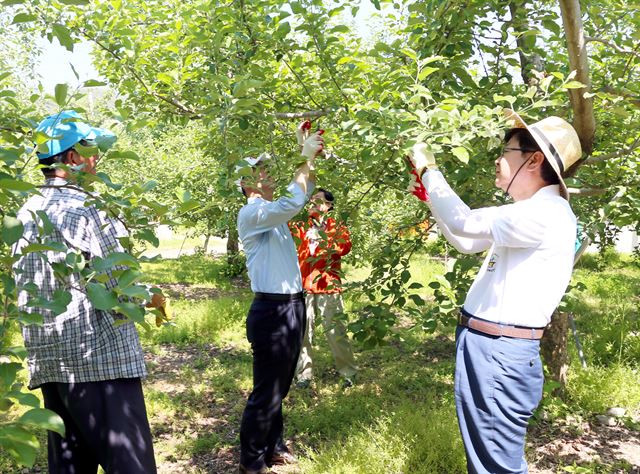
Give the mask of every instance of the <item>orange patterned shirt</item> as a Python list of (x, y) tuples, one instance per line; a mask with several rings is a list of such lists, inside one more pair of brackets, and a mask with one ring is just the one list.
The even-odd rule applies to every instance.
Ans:
[(303, 288), (310, 293), (338, 293), (342, 291), (341, 284), (341, 257), (349, 253), (352, 246), (347, 228), (343, 224), (337, 225), (334, 218), (327, 218), (322, 226), (315, 226), (311, 218), (306, 224), (292, 223), (290, 227), (293, 236), (298, 244), (298, 257), (303, 283)]

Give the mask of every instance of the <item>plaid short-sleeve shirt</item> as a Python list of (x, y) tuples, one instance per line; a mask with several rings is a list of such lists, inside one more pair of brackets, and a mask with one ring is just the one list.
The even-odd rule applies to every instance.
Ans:
[[(21, 310), (42, 315), (44, 319), (43, 326), (31, 325), (23, 326), (23, 334), (28, 356), (29, 388), (33, 389), (47, 382), (74, 383), (146, 376), (143, 354), (136, 329), (132, 322), (113, 323), (119, 318), (112, 313), (94, 308), (77, 273), (63, 279), (55, 275), (52, 263), (64, 261), (68, 252), (45, 251), (46, 260), (40, 253), (29, 253), (18, 260), (14, 266), (18, 295), (18, 304)], [(13, 251), (16, 255), (27, 245), (38, 241), (40, 220), (36, 211), (44, 211), (55, 229), (46, 238), (63, 244), (72, 252), (81, 252), (89, 262), (94, 257), (104, 257), (111, 253), (124, 251), (118, 239), (127, 236), (127, 231), (121, 223), (90, 205), (85, 205), (87, 195), (80, 190), (62, 187), (68, 183), (60, 178), (48, 179), (40, 195), (31, 197), (19, 211), (18, 217), (24, 225), (23, 238), (15, 244)], [(53, 301), (55, 291), (70, 291), (71, 300), (65, 311), (57, 315), (45, 308), (33, 306), (32, 296), (23, 288), (31, 282), (39, 288), (37, 297)], [(106, 286), (111, 288), (116, 282), (112, 279)]]

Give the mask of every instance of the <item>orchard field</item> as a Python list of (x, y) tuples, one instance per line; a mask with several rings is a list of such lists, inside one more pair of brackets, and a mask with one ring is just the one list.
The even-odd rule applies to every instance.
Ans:
[[(284, 189), (300, 159), (294, 131), (302, 119), (325, 131), (325, 157), (317, 161), (317, 183), (336, 195), (335, 217), (349, 226), (354, 246), (345, 263), (348, 324), (362, 371), (354, 387), (342, 389), (321, 333), (317, 338), (318, 379), (310, 389), (293, 389), (286, 403), (286, 426), (302, 472), (458, 473), (464, 470), (464, 455), (456, 424), (452, 386), (454, 319), (483, 257), (460, 255), (438, 235), (430, 211), (406, 191), (410, 179), (406, 154), (418, 140), (425, 143), (454, 189), (471, 208), (503, 204), (508, 199), (494, 186), (495, 164), (505, 127), (503, 108), (514, 108), (531, 123), (554, 114), (572, 123), (579, 136), (583, 156), (564, 173), (579, 226), (575, 273), (543, 343), (547, 379), (544, 400), (530, 426), (526, 452), (533, 472), (638, 472), (640, 390), (639, 249), (623, 255), (613, 252), (621, 230), (640, 231), (640, 4), (619, 0), (361, 0), (301, 0), (282, 2), (270, 0), (0, 0), (0, 319), (0, 472), (42, 472), (46, 466), (45, 429), (61, 431), (61, 419), (42, 407), (39, 391), (28, 391), (20, 324), (42, 324), (42, 318), (18, 308), (11, 247), (23, 237), (24, 226), (16, 217), (19, 208), (42, 188), (37, 155), (51, 138), (34, 129), (45, 116), (74, 108), (91, 123), (113, 130), (119, 136), (116, 145), (100, 157), (96, 176), (80, 172), (76, 185), (91, 197), (92, 204), (127, 225), (126, 253), (100, 262), (106, 268), (126, 263), (129, 271), (112, 289), (74, 257), (57, 269), (64, 275), (77, 274), (93, 287), (92, 302), (136, 321), (146, 351), (149, 374), (144, 387), (161, 472), (232, 472), (237, 469), (239, 420), (251, 383), (249, 346), (245, 338), (244, 318), (251, 298), (235, 218), (244, 201), (236, 188), (237, 164), (245, 157), (271, 153), (277, 185)], [(150, 298), (146, 283), (160, 285), (173, 299), (175, 319), (156, 328), (156, 314), (142, 304)], [(27, 247), (26, 253), (73, 252), (64, 242), (51, 241), (45, 224), (41, 243)], [(56, 47), (66, 50), (72, 59), (38, 69)], [(70, 293), (62, 291), (44, 305), (61, 314)], [(186, 238), (160, 239), (159, 226), (167, 226)], [(120, 298), (133, 295), (141, 304), (122, 304)], [(609, 408), (623, 408), (621, 417), (606, 414)], [(577, 352), (574, 332), (583, 346), (583, 358)], [(80, 51), (90, 51), (82, 69)], [(160, 251), (166, 258), (148, 259)]]

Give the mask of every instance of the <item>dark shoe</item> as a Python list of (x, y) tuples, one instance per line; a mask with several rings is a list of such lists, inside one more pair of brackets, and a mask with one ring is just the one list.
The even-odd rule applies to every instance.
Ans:
[(344, 389), (349, 388), (354, 386), (355, 382), (355, 377), (353, 376), (351, 377), (343, 377), (342, 382), (342, 388)]
[(275, 453), (268, 461), (267, 459), (267, 464), (269, 467), (274, 466), (289, 465), (298, 464), (298, 460), (291, 452), (285, 451), (286, 452)]
[(301, 389), (305, 389), (309, 388), (311, 384), (311, 380), (309, 379), (305, 379), (301, 380), (298, 380), (296, 383), (296, 387)]
[(267, 474), (271, 472), (269, 468), (266, 466), (258, 470), (249, 469), (244, 466), (241, 464), (239, 464), (239, 468), (238, 470), (239, 474)]

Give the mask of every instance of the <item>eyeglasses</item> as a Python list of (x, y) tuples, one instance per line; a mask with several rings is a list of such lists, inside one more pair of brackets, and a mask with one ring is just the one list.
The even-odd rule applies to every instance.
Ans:
[(531, 152), (535, 152), (539, 150), (526, 149), (513, 147), (503, 147), (501, 151), (500, 156), (504, 156), (505, 152), (512, 151), (520, 151), (524, 153)]

